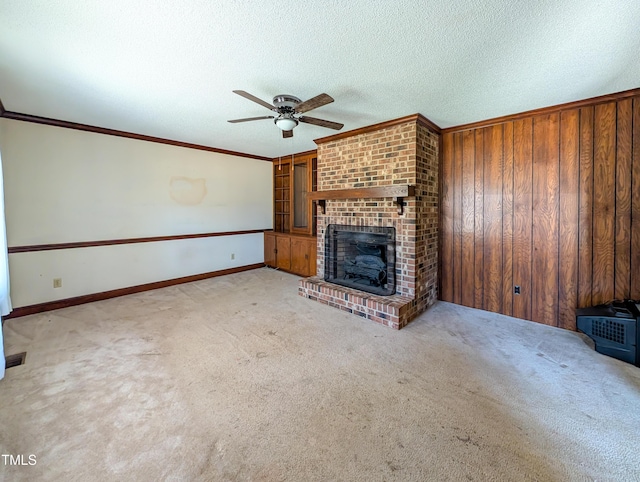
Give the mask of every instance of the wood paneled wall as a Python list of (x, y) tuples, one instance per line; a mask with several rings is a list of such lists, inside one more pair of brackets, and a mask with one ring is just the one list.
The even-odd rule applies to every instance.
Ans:
[[(575, 309), (617, 299), (640, 299), (640, 96), (622, 96), (616, 100), (545, 110), (541, 113), (525, 114), (490, 125), (443, 132), (441, 227), (441, 300), (575, 330)], [(520, 294), (514, 294), (514, 286), (520, 286)]]

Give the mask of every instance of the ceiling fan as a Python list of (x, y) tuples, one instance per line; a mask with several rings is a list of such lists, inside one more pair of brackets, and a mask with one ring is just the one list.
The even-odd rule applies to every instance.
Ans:
[(344, 124), (316, 118), (300, 115), (313, 109), (321, 107), (334, 101), (332, 97), (324, 93), (318, 95), (304, 102), (294, 96), (286, 94), (282, 94), (278, 95), (273, 98), (273, 105), (254, 96), (242, 90), (234, 90), (233, 92), (243, 97), (261, 105), (273, 111), (276, 115), (236, 119), (227, 121), (231, 123), (235, 123), (266, 119), (274, 119), (274, 123), (282, 130), (282, 134), (284, 138), (292, 137), (294, 128), (301, 122), (337, 130), (343, 129)]

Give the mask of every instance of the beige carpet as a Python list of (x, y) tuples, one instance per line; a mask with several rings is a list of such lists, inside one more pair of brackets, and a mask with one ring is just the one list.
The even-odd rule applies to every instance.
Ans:
[(7, 354), (28, 351), (25, 365), (9, 369), (0, 384), (0, 454), (35, 456), (36, 465), (13, 466), (0, 459), (0, 481), (66, 480), (230, 480), (283, 481), (346, 480), (381, 481), (640, 480), (640, 369), (595, 352), (582, 335), (441, 302), (399, 332), (297, 296), (297, 277), (266, 268), (7, 321), (4, 329)]

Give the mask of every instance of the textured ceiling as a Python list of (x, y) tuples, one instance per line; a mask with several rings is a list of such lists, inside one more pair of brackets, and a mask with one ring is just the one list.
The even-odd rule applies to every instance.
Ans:
[(441, 128), (640, 87), (640, 0), (399, 0), (393, 1), (359, 0), (252, 1), (234, 0), (109, 0), (97, 1), (63, 0), (1, 0), (0, 5), (0, 98), (8, 110), (272, 157), (316, 148), (313, 140), (337, 132), (303, 123), (295, 129), (293, 139), (282, 139), (276, 126), (268, 120), (239, 124), (228, 124), (226, 119), (270, 115), (266, 109), (232, 93), (234, 89), (244, 90), (270, 102), (274, 95), (287, 92), (304, 100), (325, 91), (336, 101), (307, 114), (345, 124), (344, 131), (420, 112)]

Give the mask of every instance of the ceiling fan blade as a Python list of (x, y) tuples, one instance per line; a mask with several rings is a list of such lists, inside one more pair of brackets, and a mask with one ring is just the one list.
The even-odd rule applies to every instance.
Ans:
[(251, 121), (267, 119), (272, 119), (276, 117), (272, 116), (262, 116), (260, 117), (242, 118), (240, 119), (228, 120), (229, 123), (235, 123)]
[(283, 138), (288, 138), (293, 137), (293, 130), (288, 130), (290, 131), (282, 131), (282, 134)]
[(307, 123), (323, 127), (339, 130), (343, 128), (344, 124), (334, 122), (317, 118), (305, 116), (298, 117), (299, 122)]
[(332, 97), (325, 93), (322, 93), (306, 101), (302, 102), (295, 107), (295, 111), (298, 113), (303, 113), (320, 107), (335, 101)]
[(233, 92), (245, 98), (261, 105), (271, 110), (276, 110), (276, 108), (272, 105), (267, 102), (260, 99), (254, 96), (253, 95), (241, 90), (234, 90)]

